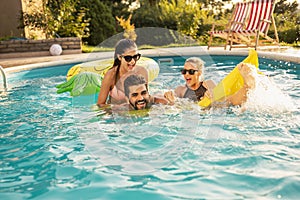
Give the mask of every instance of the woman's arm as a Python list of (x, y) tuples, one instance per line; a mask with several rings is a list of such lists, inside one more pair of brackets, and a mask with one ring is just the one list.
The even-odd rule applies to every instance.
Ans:
[(109, 92), (113, 85), (114, 81), (114, 73), (113, 69), (110, 69), (105, 75), (101, 85), (100, 91), (98, 97), (97, 105), (101, 107), (105, 106), (106, 105), (106, 101), (109, 94)]

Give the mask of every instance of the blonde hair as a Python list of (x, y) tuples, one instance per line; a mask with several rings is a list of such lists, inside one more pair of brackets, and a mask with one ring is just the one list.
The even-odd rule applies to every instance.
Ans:
[(197, 57), (191, 57), (187, 59), (186, 59), (185, 63), (187, 63), (187, 62), (194, 66), (195, 67), (201, 72), (201, 76), (199, 77), (201, 81), (204, 81), (204, 66), (205, 62), (201, 59)]

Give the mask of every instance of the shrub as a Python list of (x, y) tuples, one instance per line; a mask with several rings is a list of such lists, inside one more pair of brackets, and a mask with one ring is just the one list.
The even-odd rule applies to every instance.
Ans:
[(113, 16), (112, 15), (112, 11), (107, 5), (103, 3), (99, 0), (81, 0), (80, 6), (87, 8), (86, 17), (90, 19), (89, 31), (90, 35), (89, 37), (83, 39), (83, 41), (88, 43), (90, 45), (97, 45), (109, 37), (115, 34), (116, 33), (115, 28), (116, 22)]
[[(57, 36), (66, 37), (70, 37), (74, 36), (79, 37), (84, 37), (88, 36), (88, 31), (87, 27), (88, 25), (88, 21), (84, 19), (86, 9), (79, 7), (78, 8), (79, 0), (44, 0), (40, 2), (42, 8), (36, 9), (37, 3), (38, 2), (30, 0), (32, 1), (25, 2), (31, 12), (27, 12), (21, 13), (21, 19), (19, 28), (28, 27), (29, 30), (40, 30), (44, 32), (47, 38), (52, 38)], [(32, 34), (28, 37), (34, 37)]]

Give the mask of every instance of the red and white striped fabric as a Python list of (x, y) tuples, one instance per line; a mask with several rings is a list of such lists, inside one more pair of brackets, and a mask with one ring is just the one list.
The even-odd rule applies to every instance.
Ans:
[[(210, 48), (212, 41), (212, 37), (218, 37), (226, 39), (226, 43), (224, 47), (226, 49), (227, 44), (230, 43), (230, 51), (234, 43), (239, 44), (245, 44), (248, 46), (255, 46), (255, 50), (258, 45), (269, 44), (279, 44), (279, 40), (277, 31), (273, 16), (272, 17), (273, 13), (276, 2), (276, 0), (253, 0), (247, 3), (237, 3), (234, 11), (232, 19), (226, 30), (220, 31), (214, 31), (214, 25), (210, 34), (210, 39), (208, 43), (208, 49)], [(273, 39), (267, 35), (271, 23), (274, 27), (274, 33), (276, 40)], [(260, 41), (260, 37), (264, 39)], [(242, 45), (237, 45), (238, 47)]]
[(232, 31), (236, 31), (241, 29), (242, 27), (243, 29), (244, 22), (247, 16), (248, 7), (248, 3), (237, 3), (236, 8), (234, 14), (233, 22), (232, 23), (230, 29)]
[(249, 19), (246, 28), (233, 31), (233, 32), (238, 33), (240, 33), (245, 36), (253, 35), (254, 34), (258, 31), (262, 33), (266, 33), (268, 31), (270, 24), (271, 16), (273, 12), (274, 6), (274, 0), (259, 0), (251, 2), (250, 1)]
[(239, 3), (237, 3), (234, 10), (232, 19), (229, 26), (229, 29), (224, 30), (210, 31), (209, 33), (215, 36), (216, 37), (226, 38), (228, 33), (233, 31), (237, 31), (243, 28), (244, 23), (247, 16), (248, 11), (248, 7), (249, 3), (241, 2)]

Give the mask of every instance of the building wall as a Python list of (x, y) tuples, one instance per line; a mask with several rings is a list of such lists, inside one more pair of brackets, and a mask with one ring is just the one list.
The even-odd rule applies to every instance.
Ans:
[(45, 39), (46, 37), (44, 33), (40, 30), (35, 29), (35, 30), (29, 28), (19, 29), (18, 28), (19, 24), (19, 20), (21, 12), (22, 9), (22, 11), (30, 14), (30, 13), (38, 11), (41, 11), (42, 4), (42, 0), (32, 0), (30, 4), (29, 5), (29, 0), (0, 0), (0, 38), (5, 37), (23, 37), (33, 39)]
[(0, 3), (0, 37), (24, 37), (24, 30), (18, 29), (19, 23), (19, 19), (21, 8), (22, 10), (21, 0), (1, 0)]

